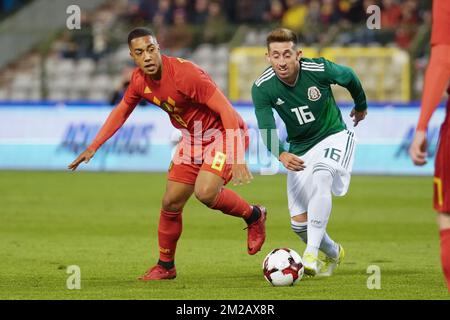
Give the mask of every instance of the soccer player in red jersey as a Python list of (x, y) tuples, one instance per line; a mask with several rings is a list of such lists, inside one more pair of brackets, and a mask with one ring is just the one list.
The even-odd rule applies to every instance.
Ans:
[[(450, 77), (450, 0), (434, 0), (432, 12), (431, 57), (425, 75), (423, 94), (422, 98), (420, 115), (416, 131), (410, 150), (410, 156), (415, 165), (423, 165), (426, 163), (427, 151), (427, 141), (426, 132), (429, 121), (433, 113), (438, 105), (446, 87), (448, 86)], [(441, 258), (442, 265), (448, 288), (450, 293), (450, 126), (450, 99), (446, 106), (446, 117), (440, 129), (439, 144), (435, 162), (434, 189), (434, 208), (438, 213), (438, 222), (440, 230)], [(450, 95), (450, 86), (447, 91)]]
[(159, 259), (157, 265), (149, 269), (140, 279), (149, 280), (172, 279), (177, 276), (174, 262), (176, 246), (182, 231), (182, 210), (192, 193), (204, 204), (213, 209), (221, 211), (226, 214), (243, 218), (248, 225), (247, 245), (249, 255), (256, 254), (261, 248), (265, 240), (265, 231), (266, 209), (258, 205), (251, 205), (234, 192), (223, 187), (232, 179), (235, 185), (250, 182), (252, 176), (245, 162), (244, 152), (248, 147), (247, 128), (241, 117), (207, 74), (193, 63), (182, 59), (161, 55), (157, 40), (151, 30), (139, 27), (128, 34), (128, 41), (131, 55), (137, 66), (132, 75), (129, 86), (122, 100), (111, 113), (90, 146), (67, 167), (74, 171), (83, 160), (86, 164), (94, 155), (96, 151), (106, 141), (121, 127), (142, 98), (168, 112), (172, 125), (182, 131), (182, 137), (169, 168), (166, 191), (163, 197), (158, 229)]

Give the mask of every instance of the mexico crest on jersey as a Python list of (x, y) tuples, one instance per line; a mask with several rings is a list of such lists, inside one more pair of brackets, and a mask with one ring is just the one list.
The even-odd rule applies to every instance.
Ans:
[(311, 101), (316, 101), (320, 99), (321, 98), (321, 94), (319, 89), (315, 86), (313, 86), (308, 88), (308, 99)]

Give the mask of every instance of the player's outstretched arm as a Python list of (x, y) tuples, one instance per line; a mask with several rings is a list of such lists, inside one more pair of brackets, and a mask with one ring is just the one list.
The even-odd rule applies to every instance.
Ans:
[(134, 109), (136, 105), (130, 106), (122, 100), (113, 110), (110, 114), (97, 135), (91, 145), (76, 158), (72, 163), (68, 165), (68, 169), (74, 171), (83, 162), (88, 163), (100, 146), (104, 144), (108, 139), (114, 135), (117, 130), (121, 127)]

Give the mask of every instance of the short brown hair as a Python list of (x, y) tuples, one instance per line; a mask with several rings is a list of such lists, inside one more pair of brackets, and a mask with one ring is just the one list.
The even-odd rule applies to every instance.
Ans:
[(290, 42), (292, 41), (294, 43), (294, 47), (296, 45), (298, 40), (296, 35), (292, 30), (284, 28), (277, 28), (269, 33), (266, 39), (267, 47), (269, 51), (269, 47), (270, 43), (275, 42)]

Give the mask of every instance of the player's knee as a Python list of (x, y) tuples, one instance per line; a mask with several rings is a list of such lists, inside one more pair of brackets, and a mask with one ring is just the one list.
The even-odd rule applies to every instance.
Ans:
[(213, 205), (216, 199), (218, 192), (217, 188), (209, 187), (210, 186), (205, 186), (197, 187), (196, 185), (195, 191), (195, 195), (198, 200), (207, 206), (210, 207)]
[(177, 212), (182, 210), (184, 206), (185, 202), (174, 198), (173, 197), (165, 196), (162, 201), (162, 206), (163, 210), (171, 212)]
[(303, 242), (307, 243), (307, 214), (305, 211), (304, 213), (294, 216), (291, 217), (291, 227), (295, 234), (296, 234), (301, 238)]
[(292, 220), (299, 223), (306, 222), (307, 222), (307, 213), (305, 212), (298, 215), (294, 215), (296, 216), (291, 217)]

